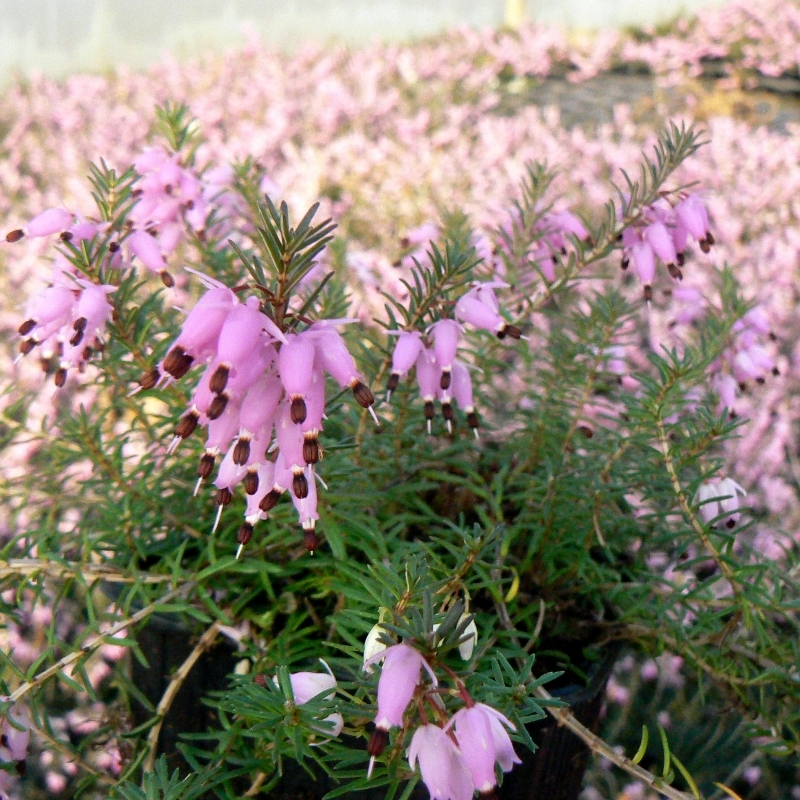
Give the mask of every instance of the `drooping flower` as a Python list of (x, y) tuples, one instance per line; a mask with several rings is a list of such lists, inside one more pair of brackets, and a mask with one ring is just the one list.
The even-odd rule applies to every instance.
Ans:
[(375, 720), (376, 729), (387, 731), (392, 727), (402, 726), (404, 714), (412, 698), (420, 677), (422, 666), (426, 668), (434, 686), (438, 684), (435, 674), (418, 650), (408, 644), (402, 643), (384, 649), (366, 661), (364, 665), (365, 669), (378, 661), (383, 659), (383, 665), (378, 685), (378, 707)]
[(418, 761), (422, 778), (430, 793), (431, 800), (470, 800), (474, 792), (473, 783), (468, 769), (458, 749), (446, 731), (435, 725), (427, 724), (419, 727), (415, 732), (408, 750), (407, 755), (411, 768), (415, 769)]
[(695, 497), (695, 501), (699, 507), (699, 513), (705, 522), (713, 526), (719, 522), (720, 515), (724, 515), (724, 523), (727, 528), (732, 529), (740, 517), (739, 506), (739, 495), (746, 496), (746, 491), (735, 481), (731, 477), (722, 479), (716, 479), (703, 483), (699, 488)]
[[(321, 696), (325, 699), (330, 700), (334, 698), (337, 687), (337, 681), (327, 664), (323, 660), (323, 664), (329, 671), (324, 673), (305, 671), (290, 674), (290, 680), (295, 703), (300, 707), (316, 697)], [(317, 729), (328, 737), (337, 737), (341, 733), (344, 723), (342, 715), (337, 711), (325, 717), (322, 721), (329, 723), (331, 727)], [(277, 687), (278, 683), (277, 676), (273, 676), (273, 682)]]
[(470, 707), (461, 709), (454, 715), (447, 727), (454, 726), (457, 740), (464, 761), (470, 773), (475, 788), (481, 792), (489, 792), (497, 783), (495, 773), (495, 763), (499, 764), (504, 773), (510, 771), (514, 764), (521, 763), (515, 752), (506, 728), (513, 731), (515, 727), (503, 714), (487, 705), (480, 703), (476, 703)]

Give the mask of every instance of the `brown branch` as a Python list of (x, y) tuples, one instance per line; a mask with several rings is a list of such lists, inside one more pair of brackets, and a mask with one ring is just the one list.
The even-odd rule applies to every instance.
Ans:
[[(671, 800), (695, 800), (693, 795), (677, 790), (665, 783), (663, 779), (654, 775), (615, 750), (602, 739), (579, 722), (567, 709), (560, 707), (554, 707), (547, 705), (545, 710), (555, 719), (558, 724), (566, 727), (581, 739), (593, 752), (602, 756), (658, 792)], [(553, 700), (552, 696), (545, 688), (540, 686), (533, 691), (542, 700)]]

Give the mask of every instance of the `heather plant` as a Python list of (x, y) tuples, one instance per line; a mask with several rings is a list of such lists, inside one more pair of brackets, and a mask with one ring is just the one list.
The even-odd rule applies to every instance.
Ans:
[[(297, 765), (326, 783), (329, 798), (362, 791), (407, 798), (421, 779), (433, 798), (493, 797), (525, 762), (536, 763), (537, 725), (549, 715), (649, 790), (673, 798), (735, 795), (715, 762), (695, 763), (691, 749), (677, 747), (659, 705), (625, 753), (599, 738), (571, 712), (565, 686), (602, 687), (621, 652), (730, 705), (743, 726), (739, 740), (790, 761), (798, 749), (797, 580), (791, 566), (758, 553), (738, 476), (724, 467), (722, 445), (744, 428), (736, 393), (773, 379), (769, 318), (739, 289), (735, 269), (712, 264), (715, 235), (698, 187), (679, 183), (679, 171), (702, 144), (695, 130), (671, 124), (620, 187), (607, 183), (606, 201), (575, 215), (557, 195), (553, 168), (533, 162), (503, 208), (475, 229), (469, 215), (454, 207), (404, 241), (398, 282), (372, 288), (367, 305), (351, 317), (352, 298), (364, 292), (333, 221), (273, 198), (275, 188), (259, 163), (204, 161), (205, 144), (185, 107), (167, 106), (158, 115), (162, 139), (118, 170), (101, 161), (90, 173), (95, 208), (43, 210), (6, 235), (8, 252), (37, 236), (51, 244), (52, 261), (18, 322), (18, 357), (41, 367), (38, 387), (8, 386), (3, 439), (8, 459), (27, 458), (4, 482), (10, 534), (2, 552), (2, 610), (16, 632), (37, 614), (45, 637), (36, 652), (3, 654), (3, 792), (23, 766), (30, 732), (62, 760), (76, 791), (124, 797), (270, 796)], [(161, 749), (166, 717), (196, 664), (224, 638), (235, 648), (235, 665), (219, 690), (195, 699), (213, 710), (213, 725), (179, 743), (185, 770), (174, 773)], [(157, 699), (148, 698), (130, 677), (130, 660), (148, 663), (139, 633), (159, 618), (197, 634), (192, 648)], [(100, 724), (77, 720), (68, 738), (51, 720), (59, 713), (87, 714), (80, 697), (109, 709), (144, 708), (141, 725), (107, 715)], [(707, 291), (695, 294), (679, 285), (685, 271), (705, 272)], [(673, 318), (662, 337), (654, 334), (656, 317)]]

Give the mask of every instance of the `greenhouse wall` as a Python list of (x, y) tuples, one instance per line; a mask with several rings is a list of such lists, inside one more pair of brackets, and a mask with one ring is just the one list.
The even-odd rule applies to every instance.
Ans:
[(208, 50), (240, 45), (248, 35), (256, 35), (270, 45), (291, 49), (308, 40), (327, 41), (332, 39), (357, 44), (376, 39), (400, 40), (429, 35), (460, 24), (479, 27), (515, 24), (525, 18), (579, 29), (656, 23), (712, 3), (714, 0), (655, 0), (647, 4), (632, 0), (558, 0), (412, 0), (30, 0), (24, 3), (0, 0), (0, 81), (7, 82), (13, 74), (37, 71), (58, 77), (76, 71), (102, 71), (121, 65), (140, 67), (168, 53), (183, 59)]

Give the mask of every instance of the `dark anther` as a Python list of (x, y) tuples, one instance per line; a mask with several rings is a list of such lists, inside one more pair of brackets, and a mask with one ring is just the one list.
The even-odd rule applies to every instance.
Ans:
[(86, 328), (87, 324), (87, 320), (85, 317), (81, 317), (74, 321), (73, 329), (77, 332), (83, 332)]
[(733, 529), (736, 525), (736, 521), (733, 519), (729, 519), (726, 523), (726, 527), (729, 529)]
[(207, 415), (211, 421), (220, 417), (226, 408), (228, 401), (227, 395), (223, 394), (217, 394), (212, 401), (207, 411)]
[(473, 412), (468, 413), (467, 418), (468, 425), (473, 429), (477, 429), (479, 425), (479, 422), (477, 413), (473, 411)]
[(78, 346), (83, 339), (84, 335), (84, 330), (77, 330), (73, 336), (69, 339), (71, 346)]
[(184, 439), (190, 436), (194, 431), (198, 424), (199, 416), (196, 412), (190, 411), (179, 419), (174, 430), (174, 435)]
[(174, 279), (170, 273), (165, 270), (163, 270), (159, 273), (163, 284), (168, 288), (174, 287), (175, 283)]
[(389, 740), (388, 732), (378, 728), (376, 728), (371, 735), (367, 745), (367, 752), (372, 757), (377, 757), (383, 752)]
[(69, 231), (65, 231), (60, 234), (60, 236), (61, 240), (65, 242), (70, 242), (73, 238), (73, 234)]
[(115, 253), (120, 250), (120, 245), (117, 241), (113, 241), (109, 243), (108, 248), (111, 253)]
[(309, 489), (307, 480), (304, 474), (300, 473), (293, 476), (292, 488), (294, 495), (299, 499), (307, 498)]
[(27, 770), (27, 765), (26, 760), (23, 759), (17, 762), (16, 762), (15, 766), (17, 774), (21, 777), (25, 777)]
[(7, 242), (12, 243), (18, 241), (24, 237), (24, 231), (20, 229), (16, 229), (9, 232), (5, 237)]
[(519, 340), (521, 337), (521, 330), (516, 326), (508, 324), (505, 324), (501, 331), (498, 331), (497, 335), (500, 340), (508, 336), (514, 339)]
[[(175, 346), (168, 353), (163, 362), (163, 367), (165, 371), (177, 379), (185, 375), (189, 367), (185, 365), (188, 358), (194, 360), (185, 351), (181, 346)], [(189, 360), (189, 366), (192, 364)]]
[(449, 369), (444, 369), (440, 378), (440, 387), (443, 391), (449, 389), (451, 382), (451, 373)]
[(392, 373), (389, 378), (387, 385), (387, 392), (394, 392), (397, 388), (399, 384), (400, 376), (396, 373)]
[(56, 387), (60, 388), (64, 386), (66, 381), (67, 375), (67, 370), (64, 368), (59, 368), (56, 372), (54, 378), (54, 382)]
[(281, 493), (277, 489), (273, 489), (263, 497), (259, 504), (259, 509), (265, 513), (267, 513), (277, 505)]
[(305, 401), (303, 397), (293, 396), (291, 402), (290, 414), (292, 421), (297, 424), (303, 423), (306, 419), (307, 415), (307, 410)]
[(355, 381), (352, 386), (352, 390), (355, 398), (359, 404), (364, 408), (370, 407), (374, 402), (374, 397), (372, 392), (366, 385), (359, 381)]
[(653, 296), (652, 287), (648, 285), (645, 285), (643, 290), (644, 298), (647, 302), (651, 301)]
[(18, 331), (21, 336), (25, 336), (30, 333), (37, 324), (35, 320), (29, 319), (24, 322), (19, 328)]
[(622, 270), (627, 270), (629, 266), (630, 261), (627, 257), (623, 257), (620, 265)]
[(202, 479), (207, 479), (212, 474), (216, 460), (214, 455), (210, 453), (205, 453), (201, 458), (197, 472), (198, 477)]
[(253, 526), (248, 523), (242, 524), (237, 533), (237, 541), (240, 545), (244, 545), (248, 544), (252, 537), (253, 531)]
[(155, 368), (144, 373), (140, 379), (139, 384), (142, 389), (147, 390), (154, 388), (160, 377), (159, 369)]
[(247, 495), (253, 495), (258, 491), (259, 483), (259, 477), (257, 471), (247, 471), (243, 480), (245, 491)]
[(313, 554), (319, 547), (319, 538), (314, 530), (304, 530), (304, 543), (309, 553)]
[(593, 438), (594, 433), (592, 429), (585, 425), (579, 425), (577, 429), (585, 438), (589, 439)]
[(36, 346), (37, 342), (32, 339), (26, 339), (21, 341), (18, 348), (21, 354), (25, 355), (31, 352)]
[(231, 503), (232, 499), (232, 495), (231, 491), (227, 488), (220, 488), (217, 493), (217, 501), (218, 505), (225, 506)]
[(443, 418), (447, 421), (452, 421), (454, 415), (453, 408), (452, 404), (448, 401), (442, 401), (442, 412)]
[(683, 252), (675, 254), (677, 255), (677, 264), (679, 267), (683, 267), (685, 263), (685, 256)]
[(223, 364), (218, 366), (211, 378), (209, 387), (212, 392), (218, 394), (224, 391), (227, 385), (229, 374), (229, 367)]
[(667, 266), (670, 276), (674, 279), (682, 280), (683, 276), (682, 271), (674, 264), (668, 264)]
[(426, 401), (424, 404), (424, 415), (427, 420), (432, 420), (435, 415), (435, 410), (433, 401)]
[[(82, 359), (85, 361), (89, 359), (91, 357), (92, 353), (92, 348), (88, 346), (86, 346), (83, 351), (82, 354)], [(98, 348), (98, 353), (100, 350), (100, 348)]]
[(778, 367), (773, 367), (772, 372), (773, 375), (776, 376), (780, 375), (780, 371)]
[(242, 437), (243, 438), (239, 438), (234, 448), (233, 456), (233, 460), (236, 465), (243, 466), (247, 463), (250, 453), (250, 439)]
[(322, 457), (322, 451), (317, 438), (314, 437), (304, 438), (303, 447), (303, 455), (304, 461), (308, 464), (314, 464), (319, 462)]

